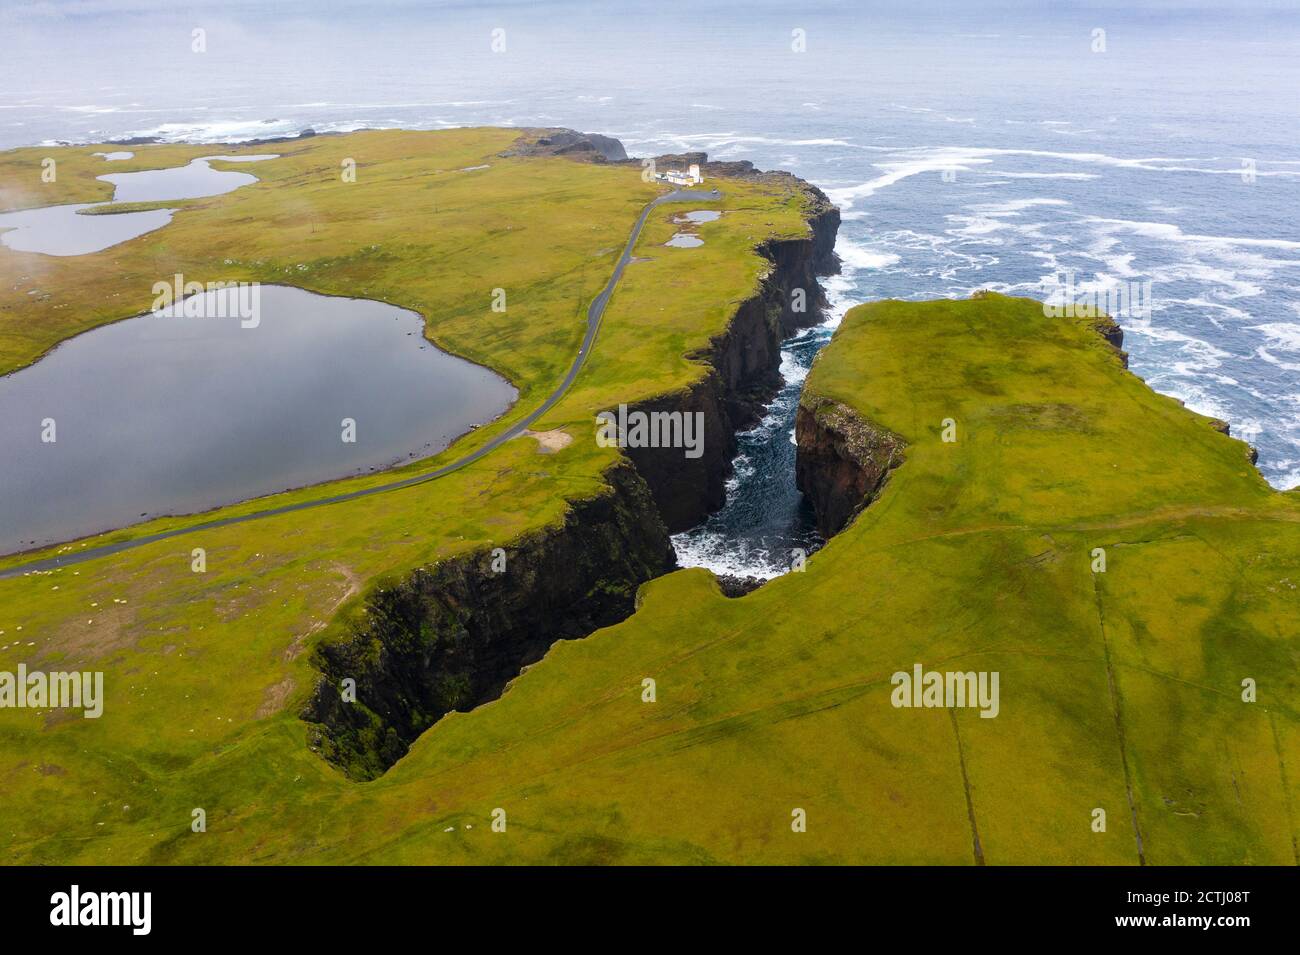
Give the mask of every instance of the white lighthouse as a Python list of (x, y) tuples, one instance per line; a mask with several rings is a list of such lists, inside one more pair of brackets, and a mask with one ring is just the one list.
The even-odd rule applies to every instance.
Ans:
[(679, 169), (670, 169), (665, 173), (655, 175), (659, 179), (680, 186), (687, 186), (702, 183), (702, 178), (698, 164), (691, 164), (686, 172)]

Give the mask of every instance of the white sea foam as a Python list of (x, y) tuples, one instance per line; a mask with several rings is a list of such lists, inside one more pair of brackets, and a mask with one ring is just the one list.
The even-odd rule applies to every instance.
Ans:
[(781, 575), (784, 569), (771, 566), (769, 554), (766, 549), (751, 549), (746, 540), (724, 541), (710, 535), (694, 535), (685, 533), (672, 536), (672, 543), (680, 565), (684, 567), (703, 567), (720, 576), (748, 576), (769, 580)]
[[(1184, 305), (1200, 309), (1210, 309), (1222, 312), (1232, 319), (1241, 320), (1250, 320), (1253, 315), (1241, 309), (1223, 302), (1217, 302), (1201, 296), (1188, 299), (1167, 299), (1165, 304), (1174, 305)], [(1216, 321), (1212, 316), (1210, 321)]]
[(237, 142), (253, 139), (285, 135), (298, 132), (298, 125), (288, 120), (258, 120), (218, 120), (202, 123), (164, 123), (154, 127), (132, 131), (126, 138), (141, 137), (155, 138), (165, 142), (191, 141), (196, 142)]
[(1262, 332), (1272, 347), (1287, 351), (1300, 352), (1300, 325), (1289, 323), (1266, 323), (1261, 325), (1249, 326), (1251, 330)]
[(1018, 216), (1026, 209), (1041, 207), (1070, 206), (1069, 202), (1061, 199), (1042, 197), (1031, 197), (996, 203), (978, 203), (965, 207), (986, 216), (993, 217)]
[[(851, 209), (855, 201), (867, 198), (880, 190), (896, 184), (916, 175), (931, 173), (972, 171), (975, 166), (991, 163), (991, 159), (982, 157), (981, 150), (964, 150), (949, 148), (943, 148), (919, 154), (915, 158), (894, 162), (876, 163), (874, 167), (882, 171), (882, 175), (856, 185), (824, 189), (829, 198), (843, 209)], [(901, 150), (904, 155), (913, 151)]]
[(860, 270), (881, 269), (897, 264), (901, 259), (897, 254), (870, 249), (849, 241), (845, 241), (838, 244), (836, 248), (837, 253), (843, 265), (847, 267)]
[(1235, 237), (1184, 233), (1177, 224), (1090, 216), (1084, 216), (1083, 222), (1130, 232), (1167, 242), (1187, 243), (1223, 247), (1262, 248), (1293, 251), (1300, 250), (1300, 241), (1276, 238)]
[[(1183, 157), (1165, 157), (1125, 158), (1090, 152), (1071, 152), (1031, 149), (944, 146), (940, 147), (915, 147), (892, 150), (893, 160), (874, 164), (883, 174), (859, 184), (826, 189), (827, 194), (844, 209), (850, 209), (856, 200), (866, 198), (880, 190), (922, 173), (971, 171), (975, 166), (991, 164), (1001, 157), (1029, 157), (1099, 165), (1122, 169), (1161, 172), (1191, 172), (1208, 174), (1242, 176), (1242, 166), (1210, 167), (1187, 163), (1207, 163), (1215, 160)], [(1255, 175), (1300, 177), (1300, 171), (1260, 169), (1261, 165), (1282, 163), (1263, 161), (1256, 164)], [(1046, 175), (1031, 172), (1023, 175), (1030, 176)]]
[(840, 138), (784, 138), (726, 132), (718, 133), (680, 134), (668, 133), (651, 136), (622, 136), (624, 146), (651, 147), (656, 150), (666, 148), (679, 151), (701, 150), (713, 153), (726, 148), (733, 148), (751, 145), (796, 147), (825, 146), (859, 149), (877, 149), (881, 148), (858, 145)]
[(800, 383), (806, 380), (810, 370), (803, 366), (790, 351), (786, 350), (781, 353), (779, 369), (784, 380), (788, 383)]
[(1141, 335), (1154, 341), (1180, 345), (1186, 354), (1196, 357), (1202, 364), (1196, 365), (1195, 370), (1218, 367), (1222, 359), (1230, 357), (1230, 353), (1208, 342), (1180, 330), (1157, 324), (1151, 320), (1140, 319), (1128, 322), (1125, 327), (1126, 333)]
[(999, 172), (997, 175), (1007, 178), (1022, 179), (1049, 179), (1082, 181), (1093, 180), (1101, 178), (1099, 174), (1078, 172)]

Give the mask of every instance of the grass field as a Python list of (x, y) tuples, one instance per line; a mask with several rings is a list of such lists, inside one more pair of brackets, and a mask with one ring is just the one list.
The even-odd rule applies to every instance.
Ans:
[[(277, 732), (326, 781), (336, 773), (306, 751), (297, 711), (314, 678), (308, 652), (344, 601), (356, 598), (374, 579), (489, 543), (502, 543), (559, 519), (569, 499), (598, 492), (614, 453), (592, 441), (594, 411), (672, 391), (693, 382), (704, 370), (684, 357), (724, 329), (737, 303), (752, 293), (768, 263), (753, 250), (766, 239), (804, 234), (804, 196), (787, 186), (728, 180), (721, 219), (702, 230), (707, 245), (689, 250), (663, 248), (679, 208), (663, 209), (648, 222), (636, 255), (606, 311), (598, 347), (565, 400), (536, 425), (537, 430), (565, 429), (577, 439), (560, 453), (543, 455), (531, 437), (512, 442), (485, 461), (430, 485), (146, 547), (50, 575), (0, 581), (0, 668), (103, 668), (118, 716), (66, 722), (30, 711), (0, 710), (0, 772), (8, 783), (0, 823), (13, 857), (111, 859), (110, 829), (85, 802), (87, 793), (122, 795), (121, 805), (147, 806), (159, 780), (229, 748), (249, 751)], [(8, 251), (0, 257), (0, 370), (14, 370), (77, 331), (137, 314), (152, 302), (152, 282), (179, 272), (194, 280), (258, 280), (383, 299), (424, 314), (429, 337), (448, 350), (489, 364), (520, 388), (519, 402), (503, 419), (458, 441), (440, 457), (401, 469), (401, 475), (434, 468), (473, 449), (534, 407), (564, 375), (583, 335), (586, 307), (606, 280), (638, 212), (656, 193), (635, 168), (579, 164), (561, 159), (500, 159), (518, 131), (468, 130), (436, 133), (363, 133), (278, 146), (282, 159), (257, 164), (259, 183), (222, 196), (193, 201), (166, 228), (97, 254), (60, 259)], [(113, 540), (392, 480), (392, 472), (249, 502), (202, 516), (152, 521), (98, 538)], [(41, 150), (4, 154), (4, 196), (20, 191), (15, 182), (39, 181)], [(72, 178), (72, 160), (60, 162), (61, 201), (109, 198)], [(165, 161), (138, 149), (137, 169), (187, 160), (167, 149)], [(190, 573), (190, 548), (207, 550), (208, 573)], [(337, 173), (346, 157), (357, 160), (357, 183), (343, 183)], [(507, 313), (489, 309), (495, 287), (507, 289)], [(47, 803), (39, 818), (22, 809), (33, 798)]]
[[(442, 720), (379, 780), (353, 783), (308, 750), (297, 710), (311, 677), (307, 650), (374, 577), (513, 536), (559, 517), (566, 499), (595, 491), (612, 453), (588, 439), (592, 411), (680, 387), (700, 370), (680, 357), (718, 332), (765, 265), (752, 248), (766, 237), (801, 232), (799, 199), (766, 184), (726, 182), (723, 219), (701, 226), (702, 248), (666, 249), (670, 210), (652, 222), (610, 307), (591, 362), (565, 400), (535, 427), (568, 429), (576, 440), (553, 456), (522, 437), (478, 465), (430, 485), (143, 548), (51, 574), (0, 581), (0, 664), (106, 671), (105, 717), (0, 710), (0, 829), (6, 862), (612, 862), (1189, 863), (1298, 863), (1300, 494), (1271, 491), (1236, 442), (1130, 375), (1087, 320), (1046, 318), (1039, 303), (990, 295), (966, 302), (883, 302), (854, 308), (817, 362), (806, 386), (904, 438), (909, 450), (880, 497), (806, 566), (740, 599), (724, 599), (707, 571), (680, 571), (647, 584), (635, 615), (584, 640), (558, 644), (498, 701)], [(482, 131), (363, 134), (282, 147), (283, 159), (256, 167), (262, 183), (185, 208), (167, 228), (101, 255), (57, 262), (47, 288), (86, 308), (117, 293), (122, 305), (75, 321), (11, 296), (0, 316), (6, 368), (31, 360), (74, 329), (138, 311), (155, 273), (268, 280), (380, 298), (421, 311), (436, 342), (506, 373), (520, 389), (519, 415), (560, 376), (579, 340), (583, 313), (650, 190), (628, 169), (496, 156), (513, 133)], [(914, 666), (1000, 672), (1000, 713), (892, 707), (890, 675)], [(491, 286), (513, 288), (508, 321), (487, 311)], [(329, 182), (346, 155), (358, 157), (358, 185)], [(208, 574), (189, 573), (189, 547), (208, 548)], [(452, 446), (450, 460), (493, 432), (487, 428)], [(207, 832), (191, 832), (192, 809), (206, 810)], [(657, 681), (657, 703), (641, 702), (645, 677)], [(1256, 681), (1258, 701), (1242, 702), (1242, 679)], [(806, 810), (807, 832), (791, 831), (793, 809)], [(941, 441), (943, 420), (956, 421), (957, 441)], [(509, 818), (505, 833), (490, 828), (497, 807)], [(1091, 569), (1096, 547), (1106, 550), (1106, 572)], [(488, 162), (489, 171), (434, 174)], [(370, 201), (347, 191), (370, 181)]]

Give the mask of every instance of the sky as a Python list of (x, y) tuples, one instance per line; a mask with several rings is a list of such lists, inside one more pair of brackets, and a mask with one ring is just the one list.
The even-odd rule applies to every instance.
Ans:
[[(255, 14), (260, 17), (305, 15), (334, 18), (399, 16), (448, 10), (549, 11), (572, 13), (598, 8), (650, 13), (661, 13), (666, 4), (625, 0), (597, 4), (587, 0), (545, 0), (538, 2), (499, 0), (369, 0), (224, 0), (220, 3), (181, 3), (174, 0), (2, 0), (0, 15), (11, 21), (34, 21), (130, 15), (174, 16)], [(756, 10), (791, 14), (859, 10), (896, 17), (946, 15), (963, 17), (1013, 14), (1032, 17), (1090, 13), (1218, 16), (1233, 17), (1257, 14), (1296, 12), (1300, 5), (1294, 0), (1154, 0), (984, 0), (909, 0), (906, 4), (857, 0), (825, 0), (813, 3), (781, 2), (774, 0), (719, 0), (688, 4), (692, 10), (731, 11), (739, 15)]]

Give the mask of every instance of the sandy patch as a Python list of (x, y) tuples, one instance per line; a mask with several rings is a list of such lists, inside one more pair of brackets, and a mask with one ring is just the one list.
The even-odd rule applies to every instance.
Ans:
[(537, 432), (526, 429), (521, 435), (536, 439), (539, 445), (539, 452), (545, 454), (553, 454), (566, 447), (573, 441), (572, 436), (560, 429), (543, 432)]
[(305, 631), (297, 635), (283, 654), (283, 660), (292, 661), (302, 652), (311, 636), (325, 628), (329, 621), (342, 604), (360, 592), (361, 582), (352, 569), (339, 563), (331, 565), (332, 570), (342, 575), (343, 592), (335, 599), (321, 619), (313, 621)]
[(256, 712), (256, 718), (261, 719), (269, 716), (281, 709), (289, 698), (296, 685), (293, 677), (287, 676), (282, 680), (266, 689), (262, 703)]
[(50, 632), (49, 639), (40, 641), (40, 646), (32, 649), (27, 661), (29, 667), (33, 667), (33, 661), (44, 661), (49, 652), (57, 651), (65, 655), (61, 658), (64, 670), (74, 668), (72, 664), (80, 664), (104, 658), (118, 651), (134, 648), (143, 633), (135, 627), (135, 617), (131, 609), (119, 606), (111, 609), (102, 606), (96, 609), (84, 608), (85, 616), (70, 614)]

